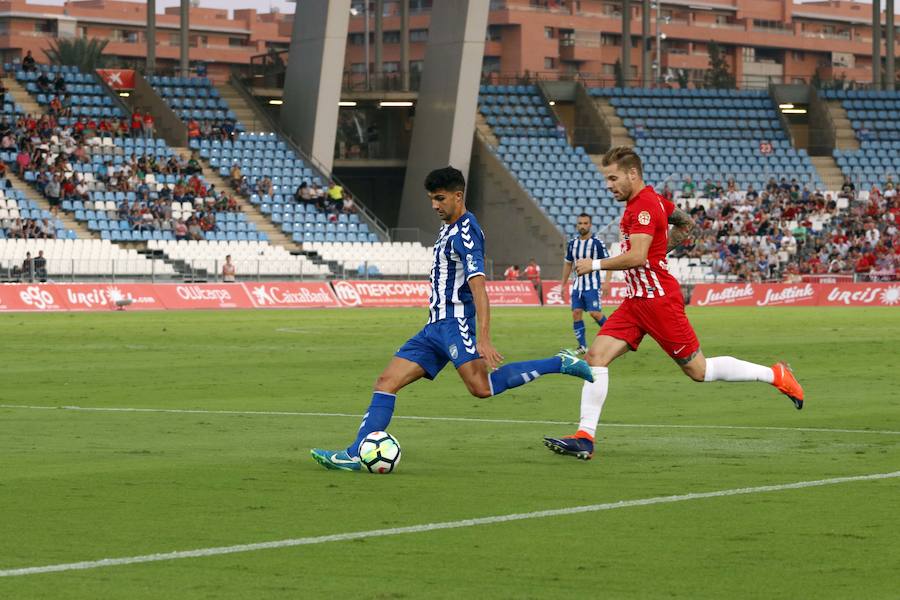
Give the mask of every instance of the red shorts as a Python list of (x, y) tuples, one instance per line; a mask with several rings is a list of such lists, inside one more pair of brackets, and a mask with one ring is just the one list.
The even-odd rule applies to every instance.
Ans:
[(698, 339), (684, 311), (684, 302), (681, 293), (655, 298), (630, 298), (625, 300), (606, 321), (598, 334), (609, 336), (625, 341), (633, 350), (637, 350), (645, 334), (649, 334), (669, 356), (675, 359), (686, 359), (701, 348)]

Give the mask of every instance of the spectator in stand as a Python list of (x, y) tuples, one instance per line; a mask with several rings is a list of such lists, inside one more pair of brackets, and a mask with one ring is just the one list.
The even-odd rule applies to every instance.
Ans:
[(150, 139), (154, 138), (155, 134), (155, 123), (152, 115), (149, 111), (145, 111), (142, 119), (142, 123), (143, 135), (145, 139)]
[(843, 197), (849, 200), (855, 200), (856, 196), (856, 189), (855, 185), (851, 180), (850, 176), (846, 175), (845, 174), (839, 197)]
[(29, 170), (31, 162), (31, 156), (24, 146), (20, 148), (16, 157), (16, 171), (20, 176), (24, 175), (25, 171)]
[(53, 82), (53, 91), (58, 95), (64, 94), (67, 89), (65, 79), (62, 73), (58, 73), (56, 77)]
[(33, 72), (37, 70), (36, 61), (32, 55), (32, 51), (28, 50), (25, 56), (22, 61), (22, 67), (23, 71), (29, 72)]
[(525, 278), (530, 281), (535, 289), (539, 291), (541, 283), (541, 270), (535, 259), (531, 258), (524, 271)]
[(175, 222), (173, 227), (173, 231), (175, 239), (179, 241), (188, 239), (188, 228), (184, 221), (180, 219)]
[(226, 255), (225, 260), (222, 269), (222, 274), (223, 282), (230, 283), (234, 283), (236, 279), (236, 270), (235, 266), (232, 262), (232, 258), (231, 255)]
[(243, 178), (243, 175), (238, 161), (234, 160), (230, 172), (230, 180), (232, 188), (238, 189)]
[(510, 265), (504, 272), (504, 277), (506, 281), (518, 280), (520, 275), (519, 265)]
[(8, 230), (8, 237), (12, 239), (19, 239), (24, 238), (24, 232), (23, 223), (21, 218), (16, 218), (11, 224)]
[(693, 198), (696, 186), (692, 180), (691, 176), (687, 175), (689, 176), (685, 176), (682, 186), (681, 195), (684, 198)]
[(39, 75), (36, 80), (36, 84), (41, 94), (49, 94), (51, 91), (51, 82), (49, 78), (46, 73), (42, 71)]
[(300, 184), (295, 192), (294, 197), (295, 202), (303, 204), (309, 203), (312, 199), (312, 195), (310, 187), (304, 179)]
[(139, 110), (135, 109), (131, 116), (131, 124), (130, 128), (131, 132), (131, 137), (137, 139), (135, 138), (141, 137), (143, 129), (143, 118)]
[(333, 204), (338, 204), (342, 203), (344, 191), (342, 186), (337, 183), (336, 181), (332, 180), (329, 187), (327, 191), (328, 200)]
[(353, 196), (348, 192), (346, 192), (343, 199), (343, 203), (342, 207), (341, 212), (345, 214), (354, 214), (358, 212)]
[(261, 196), (267, 195), (271, 197), (274, 192), (274, 188), (272, 180), (267, 176), (269, 175), (265, 175), (257, 181), (257, 194)]
[(673, 199), (673, 192), (669, 185), (668, 180), (664, 185), (663, 189), (660, 193), (663, 197), (670, 201), (674, 200)]
[(47, 199), (52, 211), (56, 212), (60, 203), (61, 191), (60, 175), (54, 174), (44, 188), (44, 194)]

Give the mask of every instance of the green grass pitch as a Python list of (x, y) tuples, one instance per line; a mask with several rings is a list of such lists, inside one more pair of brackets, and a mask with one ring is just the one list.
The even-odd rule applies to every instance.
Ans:
[[(768, 364), (780, 358), (791, 362), (808, 395), (803, 412), (766, 384), (699, 384), (689, 381), (652, 341), (614, 364), (595, 460), (586, 463), (550, 453), (541, 444), (542, 435), (571, 433), (574, 427), (533, 421), (577, 421), (581, 382), (556, 375), (485, 401), (469, 397), (452, 369), (400, 392), (396, 415), (521, 421), (395, 419), (390, 428), (405, 452), (397, 473), (386, 476), (325, 471), (309, 459), (309, 447), (344, 447), (358, 427), (358, 417), (259, 413), (361, 413), (369, 401), (372, 382), (391, 355), (425, 321), (423, 310), (368, 310), (0, 315), (3, 372), (0, 415), (0, 570), (355, 532), (655, 497), (900, 471), (900, 392), (898, 386), (900, 312), (895, 309), (690, 309), (706, 355), (730, 355)], [(459, 528), (211, 556), (0, 578), (0, 599), (41, 598), (248, 598), (896, 598), (900, 592), (900, 478), (649, 505)], [(508, 361), (547, 356), (573, 343), (569, 312), (563, 309), (494, 309), (493, 340)], [(27, 406), (198, 410), (187, 412), (43, 410)]]

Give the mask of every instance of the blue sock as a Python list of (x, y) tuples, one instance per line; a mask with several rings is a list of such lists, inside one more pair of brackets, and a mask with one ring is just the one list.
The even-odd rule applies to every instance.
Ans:
[(395, 405), (396, 395), (384, 392), (375, 391), (372, 400), (368, 409), (364, 416), (355, 441), (347, 448), (347, 453), (351, 456), (358, 456), (358, 448), (363, 439), (370, 433), (376, 431), (385, 431), (390, 422)]
[(518, 362), (505, 365), (492, 372), (489, 377), (491, 385), (492, 395), (496, 396), (506, 390), (523, 385), (535, 380), (543, 374), (560, 373), (562, 360), (557, 356), (552, 358)]
[(598, 326), (602, 327), (605, 322), (606, 322), (607, 318), (605, 315), (601, 314), (601, 317), (598, 319), (594, 319)]
[(586, 346), (585, 327), (583, 320), (573, 321), (573, 327), (579, 346), (583, 347)]

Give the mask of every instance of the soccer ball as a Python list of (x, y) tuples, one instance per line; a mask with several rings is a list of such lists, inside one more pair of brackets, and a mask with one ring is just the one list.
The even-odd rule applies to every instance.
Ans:
[(372, 473), (385, 474), (392, 472), (400, 462), (401, 454), (401, 447), (395, 438), (385, 431), (370, 432), (361, 442), (359, 448), (359, 455), (361, 463)]

